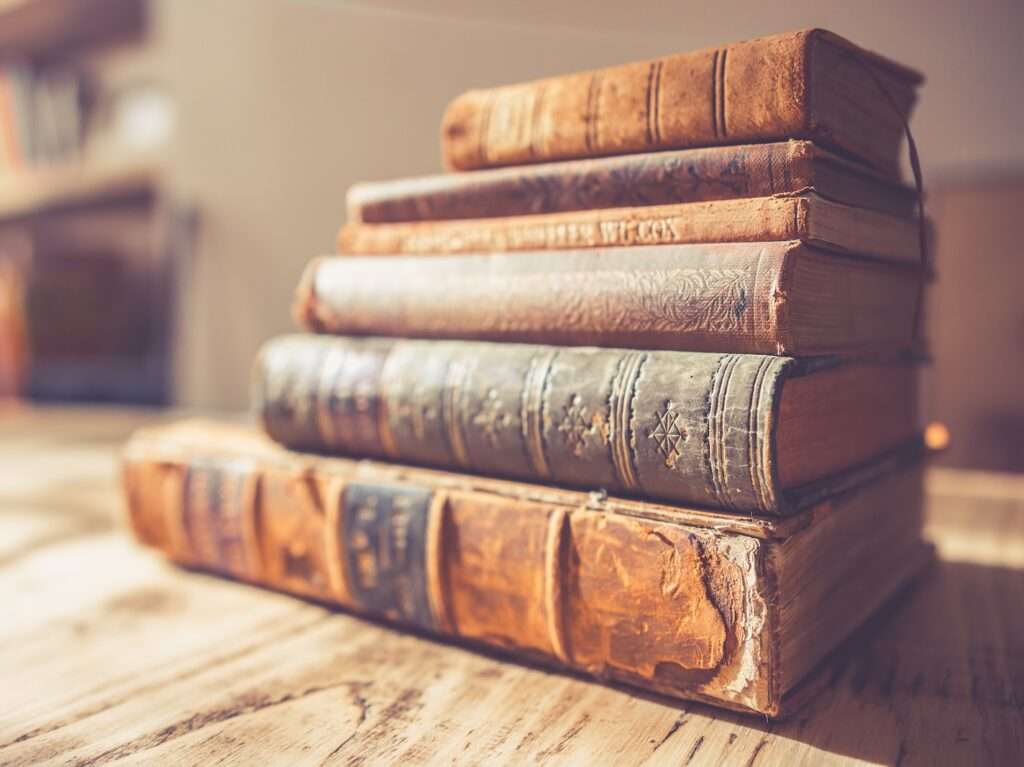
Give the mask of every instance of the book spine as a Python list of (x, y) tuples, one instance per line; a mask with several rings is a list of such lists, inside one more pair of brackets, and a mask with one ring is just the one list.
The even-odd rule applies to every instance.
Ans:
[(356, 184), (347, 194), (348, 219), (352, 222), (369, 224), (468, 219), (674, 204), (769, 196), (779, 193), (795, 193), (815, 186), (813, 144), (795, 141), (772, 144), (701, 148), (670, 152), (660, 152), (485, 171), (472, 174), (448, 174), (422, 178)]
[(17, 139), (17, 119), (12, 82), (14, 73), (10, 67), (0, 68), (0, 170), (4, 170), (9, 173), (15, 173), (24, 169)]
[(306, 328), (325, 333), (463, 339), (697, 351), (780, 354), (791, 352), (788, 312), (790, 270), (784, 267), (799, 258), (800, 245), (783, 243), (664, 246), (564, 251), (554, 258), (547, 252), (437, 258), (401, 257), (327, 257), (311, 262), (298, 289), (296, 315)]
[(267, 434), (287, 447), (392, 460), (565, 485), (752, 513), (781, 513), (774, 460), (774, 417), (778, 395), (791, 359), (771, 356), (567, 348), (504, 344), (286, 336), (267, 343), (256, 360), (255, 403)]
[(345, 224), (338, 233), (338, 252), (354, 254), (425, 254), (468, 253), (682, 244), (810, 240), (810, 200), (805, 197), (764, 197), (677, 205), (580, 211), (520, 217), (450, 221), (382, 224)]
[(214, 452), (216, 437), (188, 455), (170, 455), (151, 439), (129, 444), (123, 469), (129, 516), (136, 538), (184, 564), (331, 604), (413, 628), (513, 652), (519, 656), (681, 697), (713, 701), (737, 709), (773, 714), (778, 708), (769, 679), (773, 666), (768, 614), (772, 601), (764, 574), (765, 542), (753, 537), (548, 503), (437, 488), (427, 483), (376, 482), (372, 474), (335, 471), (282, 451), (269, 461), (238, 447)]
[(806, 54), (811, 33), (802, 32), (567, 76), (463, 94), (448, 106), (442, 124), (442, 150), (447, 167), (458, 170), (674, 148), (769, 141), (806, 136), (808, 128)]

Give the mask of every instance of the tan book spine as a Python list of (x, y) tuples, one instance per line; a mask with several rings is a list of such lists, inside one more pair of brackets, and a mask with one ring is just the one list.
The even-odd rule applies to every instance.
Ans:
[(796, 138), (819, 140), (827, 146), (841, 148), (896, 176), (900, 126), (909, 114), (920, 75), (824, 31), (812, 29), (527, 83), (467, 92), (452, 101), (442, 122), (442, 153), (448, 168), (460, 170), (676, 148), (749, 143)]
[(702, 146), (796, 136), (804, 132), (807, 120), (805, 52), (809, 33), (802, 32), (538, 81), (464, 93), (448, 106), (442, 122), (442, 150), (447, 167), (458, 170), (630, 152), (672, 147)]
[(914, 218), (902, 218), (830, 202), (810, 193), (648, 207), (604, 209), (486, 219), (380, 224), (345, 224), (340, 231), (337, 244), (340, 253), (365, 255), (478, 253), (683, 244), (783, 241), (796, 240), (843, 252), (909, 263), (919, 261), (920, 229)]

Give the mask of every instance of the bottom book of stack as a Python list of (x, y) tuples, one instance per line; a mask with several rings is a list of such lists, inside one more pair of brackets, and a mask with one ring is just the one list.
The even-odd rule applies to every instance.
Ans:
[(159, 549), (178, 563), (310, 598), (421, 630), (665, 694), (775, 717), (787, 714), (805, 698), (803, 682), (822, 660), (929, 561), (931, 551), (922, 541), (921, 453), (907, 454), (877, 466), (872, 480), (785, 518), (768, 519), (647, 503), (604, 495), (375, 462), (331, 458), (286, 450), (250, 428), (189, 421), (138, 432), (124, 450), (124, 478), (131, 526), (140, 542)]

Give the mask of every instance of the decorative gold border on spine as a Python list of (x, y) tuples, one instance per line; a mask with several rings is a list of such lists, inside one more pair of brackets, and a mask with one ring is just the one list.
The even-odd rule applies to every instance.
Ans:
[(469, 363), (462, 359), (453, 359), (448, 368), (445, 381), (442, 406), (442, 416), (453, 458), (458, 465), (463, 468), (470, 468), (470, 461), (462, 429), (461, 418), (461, 406), (465, 387), (470, 377), (470, 368)]
[(400, 455), (390, 418), (393, 407), (391, 396), (394, 383), (391, 379), (391, 369), (396, 364), (395, 360), (399, 358), (398, 349), (400, 344), (396, 344), (387, 350), (385, 359), (380, 370), (376, 392), (378, 405), (377, 424), (378, 440), (385, 454), (392, 460), (400, 460)]
[(341, 346), (328, 348), (320, 359), (320, 365), (314, 381), (312, 395), (316, 427), (323, 445), (329, 448), (339, 448), (339, 436), (335, 427), (335, 422), (329, 406), (336, 382), (345, 365), (347, 350)]
[(748, 429), (748, 459), (752, 487), (755, 492), (760, 508), (766, 511), (775, 507), (774, 484), (771, 468), (772, 462), (772, 440), (771, 431), (773, 387), (765, 385), (765, 381), (774, 368), (776, 360), (767, 356), (759, 366), (753, 382), (750, 411), (750, 421)]
[(719, 505), (732, 509), (734, 505), (728, 491), (729, 485), (728, 469), (726, 459), (726, 425), (728, 394), (733, 374), (741, 359), (739, 355), (729, 354), (722, 357), (713, 376), (712, 385), (708, 400), (708, 448), (707, 453), (712, 485)]
[(611, 455), (617, 478), (622, 486), (630, 491), (640, 489), (634, 465), (631, 423), (633, 412), (632, 405), (635, 394), (635, 385), (647, 356), (641, 352), (629, 352), (622, 356), (611, 383), (609, 402), (609, 415)]
[(425, 557), (424, 561), (427, 592), (436, 631), (457, 636), (457, 627), (451, 614), (448, 598), (448, 587), (445, 566), (445, 531), (449, 524), (448, 495), (444, 492), (436, 491), (433, 496), (428, 511), (425, 546)]
[(523, 440), (531, 467), (539, 477), (548, 478), (551, 474), (545, 451), (543, 434), (544, 426), (543, 414), (545, 392), (554, 361), (558, 353), (557, 349), (531, 358), (530, 365), (525, 378), (522, 394), (520, 420)]

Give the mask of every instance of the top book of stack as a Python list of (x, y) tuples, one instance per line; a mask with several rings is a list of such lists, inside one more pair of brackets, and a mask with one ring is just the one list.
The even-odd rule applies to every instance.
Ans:
[(889, 176), (898, 177), (901, 140), (923, 78), (918, 72), (860, 48), (829, 31), (811, 29), (609, 68), (462, 94), (447, 107), (442, 126), (442, 152), (448, 169), (463, 170), (669, 149), (774, 141), (788, 138), (809, 139), (835, 152), (854, 158)]

